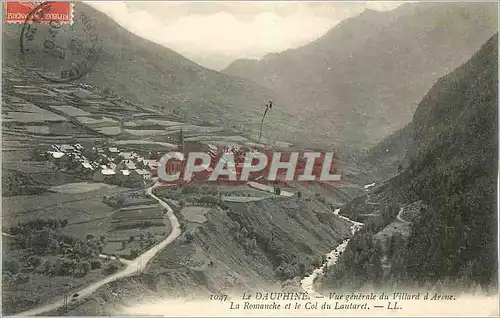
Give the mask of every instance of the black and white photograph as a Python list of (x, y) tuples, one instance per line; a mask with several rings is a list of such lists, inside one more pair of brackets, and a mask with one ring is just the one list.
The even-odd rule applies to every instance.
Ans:
[(498, 1), (164, 1), (60, 1), (2, 2), (1, 135), (2, 316), (107, 316), (234, 317), (269, 316), (282, 317), (459, 316), (498, 317), (498, 294), (498, 187), (499, 183), (498, 114)]

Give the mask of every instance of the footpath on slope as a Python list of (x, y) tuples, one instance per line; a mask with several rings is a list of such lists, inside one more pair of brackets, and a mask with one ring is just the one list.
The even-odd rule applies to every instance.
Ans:
[[(85, 298), (89, 296), (99, 288), (109, 283), (132, 275), (144, 270), (147, 264), (162, 250), (176, 239), (181, 234), (180, 225), (173, 211), (167, 203), (160, 199), (151, 192), (159, 185), (155, 184), (147, 189), (146, 191), (148, 195), (159, 202), (159, 204), (167, 210), (167, 215), (172, 227), (172, 231), (166, 238), (143, 253), (133, 260), (125, 263), (125, 268), (90, 285), (80, 290), (71, 292), (71, 295), (78, 294), (77, 300), (70, 303), (75, 304), (82, 301)], [(29, 310), (15, 314), (15, 316), (33, 316), (56, 310), (64, 306), (64, 297), (61, 297), (60, 299), (52, 303)]]

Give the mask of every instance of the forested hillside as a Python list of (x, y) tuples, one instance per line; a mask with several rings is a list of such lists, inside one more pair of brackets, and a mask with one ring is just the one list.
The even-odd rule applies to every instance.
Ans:
[(487, 42), (477, 54), (467, 63), (438, 81), (424, 99), (417, 110), (413, 120), (415, 129), (414, 136), (416, 152), (409, 170), (404, 179), (411, 181), (408, 192), (427, 202), (431, 207), (423, 216), (420, 223), (416, 224), (408, 246), (407, 272), (408, 277), (415, 280), (449, 277), (475, 281), (484, 285), (496, 281), (497, 251), (496, 244), (497, 230), (496, 197), (498, 145), (498, 36), (496, 35)]
[[(381, 246), (375, 238), (380, 236), (379, 232), (396, 217), (397, 211), (394, 206), (387, 205), (375, 225), (372, 221), (352, 239), (338, 265), (329, 271), (322, 285), (325, 289), (342, 287), (359, 288), (372, 284), (399, 285), (433, 285), (439, 282), (462, 288), (477, 286), (490, 290), (497, 285), (497, 224), (496, 201), (498, 141), (498, 35), (495, 35), (466, 63), (437, 82), (421, 102), (413, 118), (411, 145), (407, 152), (408, 167), (377, 192), (390, 194), (391, 200), (401, 206), (413, 202), (423, 202), (418, 210), (420, 216), (414, 221), (406, 238), (397, 233), (391, 237), (386, 246)], [(354, 200), (345, 210), (353, 218), (359, 217), (359, 211), (367, 210), (370, 206), (359, 204)], [(382, 262), (385, 258), (391, 271), (385, 274), (386, 280), (382, 280), (384, 273)], [(380, 148), (391, 147), (390, 142)], [(400, 138), (395, 138), (396, 145)], [(375, 154), (381, 149), (374, 149)]]

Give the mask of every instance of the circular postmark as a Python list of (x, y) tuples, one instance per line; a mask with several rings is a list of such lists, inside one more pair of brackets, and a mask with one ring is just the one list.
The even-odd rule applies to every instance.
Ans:
[(77, 13), (73, 21), (69, 23), (57, 20), (57, 15), (50, 13), (51, 5), (55, 2), (43, 2), (32, 10), (27, 16), (20, 35), (20, 47), (26, 68), (31, 70), (46, 80), (54, 82), (67, 82), (79, 79), (91, 71), (97, 61), (97, 56), (100, 49), (100, 40), (90, 19), (82, 13)]

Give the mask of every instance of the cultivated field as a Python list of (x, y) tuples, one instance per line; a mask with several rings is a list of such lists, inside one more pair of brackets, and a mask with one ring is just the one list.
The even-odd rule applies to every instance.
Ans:
[(166, 131), (162, 130), (150, 130), (132, 129), (124, 129), (124, 132), (134, 136), (147, 136), (160, 135), (164, 135)]
[(209, 212), (212, 208), (195, 206), (189, 206), (191, 207), (186, 207), (181, 210), (181, 212), (185, 219), (189, 222), (199, 223), (203, 223), (207, 221), (205, 214)]
[(80, 183), (71, 183), (58, 186), (51, 187), (50, 190), (54, 192), (65, 193), (83, 193), (97, 190), (104, 187), (105, 188), (114, 188), (115, 186), (110, 185), (102, 183), (95, 183), (84, 182)]
[(2, 208), (3, 206), (2, 221), (3, 227), (13, 226), (19, 222), (41, 218), (68, 219), (69, 223), (65, 231), (80, 238), (84, 238), (88, 234), (100, 235), (106, 233), (108, 225), (105, 223), (114, 210), (114, 209), (103, 202), (103, 196), (108, 195), (114, 195), (124, 190), (123, 188), (115, 187), (100, 187), (93, 191), (70, 193), (45, 193), (41, 195), (16, 196), (10, 197), (2, 197)]
[(83, 124), (84, 124), (88, 125), (92, 127), (107, 126), (110, 124), (116, 124), (119, 122), (109, 117), (94, 118), (90, 117), (77, 117), (76, 119)]
[(258, 201), (265, 199), (264, 197), (253, 197), (235, 196), (226, 196), (222, 197), (222, 200), (228, 202), (238, 202), (245, 203), (249, 202)]
[(54, 109), (64, 113), (66, 115), (71, 117), (84, 116), (88, 116), (91, 114), (87, 112), (75, 107), (71, 106), (50, 106)]
[(119, 135), (122, 131), (120, 127), (112, 126), (110, 127), (103, 127), (95, 128), (95, 130), (102, 134), (109, 136), (114, 136)]
[(120, 145), (130, 145), (132, 146), (141, 145), (158, 146), (170, 148), (174, 148), (178, 147), (174, 144), (166, 142), (162, 142), (149, 140), (118, 140), (113, 142), (113, 144)]

